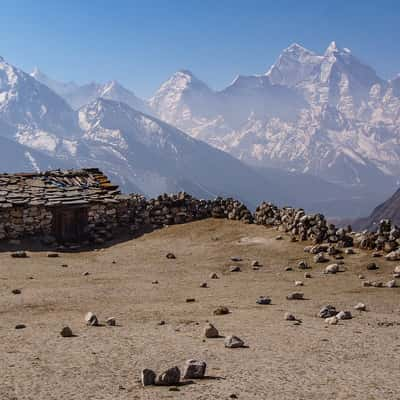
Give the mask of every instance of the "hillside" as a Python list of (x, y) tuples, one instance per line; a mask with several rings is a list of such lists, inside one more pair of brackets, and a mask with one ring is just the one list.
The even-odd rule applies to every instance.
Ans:
[[(96, 251), (60, 254), (59, 258), (50, 258), (36, 247), (28, 259), (13, 259), (8, 251), (0, 253), (0, 306), (2, 313), (0, 336), (1, 399), (32, 398), (43, 400), (52, 398), (163, 399), (180, 398), (189, 400), (238, 398), (244, 400), (265, 398), (266, 392), (271, 399), (305, 398), (310, 400), (342, 398), (365, 399), (366, 389), (370, 398), (396, 399), (400, 388), (398, 380), (393, 379), (394, 356), (398, 350), (398, 289), (378, 288), (362, 288), (359, 273), (370, 279), (390, 280), (394, 265), (379, 258), (379, 271), (368, 271), (365, 266), (372, 260), (370, 252), (360, 250), (354, 255), (344, 255), (345, 271), (331, 276), (322, 273), (326, 265), (317, 264), (302, 250), (307, 243), (290, 243), (286, 235), (278, 242), (276, 230), (224, 220), (206, 220), (186, 225), (177, 225), (150, 233), (139, 238)], [(139, 380), (142, 368), (150, 368), (159, 372), (175, 365), (181, 367), (191, 357), (207, 361), (207, 378), (178, 386), (173, 393), (165, 387), (141, 387)], [(249, 348), (224, 349), (224, 338), (206, 339), (202, 331), (207, 321), (212, 322), (223, 336), (238, 335)], [(330, 325), (315, 315), (326, 303), (353, 313), (353, 319), (340, 321), (338, 325)], [(84, 317), (89, 310), (100, 318), (101, 327), (85, 326)], [(304, 278), (304, 272), (295, 266), (303, 258), (311, 264), (311, 279)], [(304, 292), (305, 301), (287, 300), (285, 296), (294, 292)], [(61, 327), (69, 325), (76, 337), (64, 338), (60, 336)], [(231, 314), (216, 316), (212, 312), (220, 305), (229, 307)], [(270, 296), (271, 305), (257, 305), (258, 296)], [(358, 312), (352, 308), (360, 301), (366, 303), (368, 312)], [(293, 313), (302, 323), (284, 320), (285, 312)], [(103, 323), (110, 317), (116, 318), (117, 326), (108, 326)], [(242, 272), (229, 272), (229, 265), (240, 265)], [(257, 270), (251, 267), (252, 260), (258, 260), (262, 266)], [(14, 330), (15, 324), (26, 324), (26, 329)], [(294, 287), (296, 279), (304, 282), (304, 287)], [(173, 252), (177, 259), (166, 259), (167, 252)], [(231, 256), (241, 257), (244, 261), (233, 263)], [(215, 271), (220, 279), (208, 278)], [(202, 282), (208, 282), (208, 288), (199, 287)], [(10, 293), (18, 287), (22, 294)], [(294, 271), (285, 271), (286, 266), (292, 266)]]

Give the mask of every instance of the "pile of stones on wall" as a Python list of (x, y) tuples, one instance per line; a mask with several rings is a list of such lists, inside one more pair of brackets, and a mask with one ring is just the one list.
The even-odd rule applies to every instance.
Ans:
[[(137, 234), (145, 230), (157, 229), (167, 225), (180, 224), (208, 218), (222, 218), (261, 225), (268, 227), (275, 227), (278, 231), (288, 233), (293, 241), (311, 241), (316, 244), (326, 243), (335, 244), (340, 247), (348, 247), (352, 246), (368, 249), (384, 250), (389, 253), (400, 248), (400, 229), (395, 226), (388, 220), (381, 221), (376, 233), (366, 231), (359, 233), (352, 232), (351, 227), (343, 228), (338, 228), (328, 223), (322, 214), (306, 214), (303, 209), (286, 207), (280, 208), (270, 203), (264, 202), (258, 206), (253, 215), (242, 202), (231, 198), (223, 198), (219, 197), (213, 200), (199, 200), (183, 192), (175, 194), (164, 194), (152, 199), (147, 199), (141, 195), (135, 194), (127, 195), (117, 194), (112, 198), (104, 199), (100, 202), (93, 202), (88, 205), (88, 241), (100, 244), (117, 236), (122, 228), (133, 234)], [(16, 239), (31, 236), (51, 236), (53, 213), (51, 209), (41, 205), (33, 206), (19, 205), (14, 207), (4, 208), (0, 211), (0, 239)]]

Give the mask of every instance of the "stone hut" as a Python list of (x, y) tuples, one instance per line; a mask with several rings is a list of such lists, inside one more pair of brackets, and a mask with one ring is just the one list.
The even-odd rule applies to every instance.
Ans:
[(95, 241), (109, 238), (112, 230), (117, 224), (117, 210), (118, 202), (116, 198), (119, 193), (118, 186), (111, 184), (107, 177), (97, 169), (83, 169), (62, 171), (58, 170), (39, 173), (0, 174), (0, 239), (16, 239), (34, 235), (53, 238), (59, 242), (81, 242), (91, 239)]

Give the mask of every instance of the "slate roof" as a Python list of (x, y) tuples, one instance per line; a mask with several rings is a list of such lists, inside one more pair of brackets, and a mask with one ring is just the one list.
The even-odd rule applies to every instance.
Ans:
[(120, 193), (118, 186), (112, 184), (107, 177), (99, 169), (93, 168), (92, 169), (72, 170), (58, 170), (36, 173), (0, 174), (0, 208), (8, 208), (16, 206), (43, 206), (52, 207), (85, 205), (91, 203), (112, 203), (117, 202), (114, 197)]

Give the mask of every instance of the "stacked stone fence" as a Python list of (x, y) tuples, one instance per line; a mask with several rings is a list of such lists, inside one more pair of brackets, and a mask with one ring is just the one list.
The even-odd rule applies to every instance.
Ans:
[[(225, 198), (219, 197), (213, 200), (199, 200), (184, 192), (175, 194), (164, 194), (152, 199), (147, 199), (143, 196), (137, 194), (125, 195), (116, 195), (114, 199), (109, 199), (105, 202), (91, 203), (88, 207), (88, 240), (99, 244), (116, 237), (122, 228), (134, 234), (143, 230), (156, 229), (169, 225), (180, 224), (208, 218), (221, 218), (238, 221), (249, 224), (253, 223), (268, 227), (274, 227), (279, 231), (289, 234), (293, 240), (310, 241), (316, 244), (327, 243), (343, 247), (353, 246), (365, 249), (381, 250), (389, 252), (399, 249), (400, 245), (400, 229), (392, 224), (389, 220), (383, 220), (379, 225), (377, 232), (352, 232), (351, 227), (343, 228), (338, 228), (328, 222), (322, 214), (306, 214), (303, 209), (287, 207), (280, 208), (270, 203), (264, 202), (258, 206), (254, 214), (241, 202), (232, 198)], [(30, 236), (51, 236), (53, 212), (41, 204), (33, 207), (21, 206), (4, 209), (0, 212), (0, 239), (17, 239)]]

